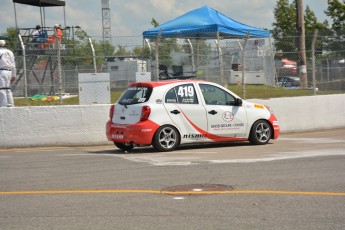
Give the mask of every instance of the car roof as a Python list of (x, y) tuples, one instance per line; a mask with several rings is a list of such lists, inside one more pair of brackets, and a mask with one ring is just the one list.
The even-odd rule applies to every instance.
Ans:
[(181, 83), (189, 83), (202, 82), (206, 82), (208, 81), (200, 80), (166, 80), (162, 81), (158, 81), (140, 82), (135, 82), (130, 84), (129, 87), (134, 86), (145, 86), (150, 87), (152, 88), (166, 85), (170, 84)]

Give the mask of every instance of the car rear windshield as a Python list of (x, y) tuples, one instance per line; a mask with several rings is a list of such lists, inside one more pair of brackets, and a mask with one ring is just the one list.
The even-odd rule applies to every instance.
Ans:
[(152, 88), (144, 86), (134, 86), (127, 88), (127, 89), (121, 97), (118, 102), (119, 104), (126, 105), (143, 103), (147, 101), (148, 101), (152, 92)]

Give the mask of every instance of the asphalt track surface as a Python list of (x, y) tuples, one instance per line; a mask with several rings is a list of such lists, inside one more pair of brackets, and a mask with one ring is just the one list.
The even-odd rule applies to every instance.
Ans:
[(164, 153), (155, 152), (149, 147), (135, 149), (127, 153), (117, 149), (114, 145), (101, 146), (4, 149), (0, 149), (0, 229), (237, 229), (345, 229), (345, 129), (338, 129), (299, 133), (282, 134), (279, 139), (262, 146), (253, 146), (247, 143), (239, 143), (187, 146), (183, 146), (172, 152)]

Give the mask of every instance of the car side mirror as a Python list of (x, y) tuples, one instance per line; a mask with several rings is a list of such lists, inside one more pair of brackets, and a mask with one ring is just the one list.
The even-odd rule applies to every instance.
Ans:
[(235, 98), (235, 106), (242, 106), (242, 99), (240, 98)]

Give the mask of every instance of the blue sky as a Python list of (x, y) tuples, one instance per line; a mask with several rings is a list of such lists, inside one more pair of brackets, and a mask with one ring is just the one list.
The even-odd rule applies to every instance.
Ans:
[[(274, 21), (273, 12), (276, 2), (276, 0), (194, 0), (109, 0), (110, 4), (111, 32), (115, 35), (141, 34), (145, 30), (152, 28), (150, 23), (152, 16), (161, 24), (194, 9), (207, 5), (235, 20), (249, 25), (261, 28), (271, 28), (272, 22)], [(102, 0), (65, 0), (66, 4), (65, 10), (66, 26), (80, 26), (88, 31), (92, 31), (96, 34), (102, 34)], [(16, 8), (18, 27), (23, 28), (34, 27), (36, 24), (40, 24), (40, 8), (21, 4), (15, 4)], [(14, 6), (12, 0), (1, 0), (2, 13), (0, 28), (0, 33), (5, 32), (7, 27), (15, 27)], [(45, 7), (45, 23), (47, 27), (52, 27), (57, 23), (64, 25), (64, 12), (63, 7)], [(327, 18), (323, 11), (327, 9), (327, 0), (304, 0), (304, 8), (307, 4), (314, 11), (319, 21), (322, 21)]]

